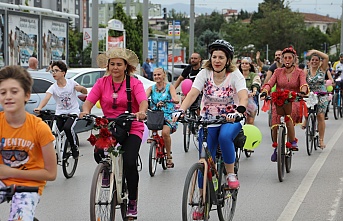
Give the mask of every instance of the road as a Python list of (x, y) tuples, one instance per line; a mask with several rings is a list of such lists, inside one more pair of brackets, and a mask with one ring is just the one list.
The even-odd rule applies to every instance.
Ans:
[[(256, 119), (256, 124), (261, 130), (263, 134), (263, 139), (261, 144), (249, 159), (242, 155), (240, 166), (239, 176), (241, 187), (239, 191), (237, 208), (234, 220), (248, 221), (252, 220), (256, 221), (284, 221), (343, 220), (342, 194), (343, 190), (343, 159), (342, 138), (343, 128), (342, 119), (335, 121), (331, 110), (330, 118), (327, 122), (326, 142), (327, 146), (323, 151), (319, 149), (310, 156), (306, 153), (304, 131), (297, 125), (296, 132), (299, 142), (300, 151), (294, 154), (291, 172), (285, 176), (285, 180), (281, 184), (278, 180), (276, 164), (270, 161), (270, 156), (272, 152), (269, 129), (267, 125), (267, 114), (262, 112)], [(149, 148), (148, 144), (143, 144), (140, 151), (143, 162), (143, 169), (140, 173), (139, 196), (138, 208), (140, 221), (176, 221), (181, 220), (181, 199), (184, 181), (188, 169), (197, 159), (197, 151), (193, 144), (188, 153), (184, 153), (182, 141), (182, 125), (180, 125), (178, 131), (172, 135), (173, 156), (175, 168), (164, 171), (158, 166), (155, 177), (150, 177), (148, 171), (148, 152)], [(55, 182), (48, 182), (35, 216), (42, 221), (65, 221), (69, 220), (82, 221), (89, 220), (89, 197), (91, 180), (96, 164), (93, 159), (92, 153), (93, 149), (86, 140), (90, 132), (80, 134), (80, 151), (82, 155), (75, 176), (68, 180), (64, 178), (59, 166), (58, 171), (58, 176)], [(0, 220), (7, 220), (9, 204), (0, 204)], [(211, 211), (211, 220), (217, 220), (216, 211)]]

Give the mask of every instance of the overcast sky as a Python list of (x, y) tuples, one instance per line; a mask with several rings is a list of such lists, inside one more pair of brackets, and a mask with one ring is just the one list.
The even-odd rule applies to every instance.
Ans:
[[(339, 19), (342, 13), (342, 9), (341, 5), (343, 0), (290, 0), (289, 4), (292, 10), (295, 11), (311, 13), (315, 13), (323, 15), (328, 15), (331, 17)], [(216, 9), (220, 11), (224, 8), (235, 9), (239, 11), (242, 9), (250, 12), (257, 11), (258, 4), (264, 1), (262, 0), (195, 0), (195, 7), (202, 7)], [(190, 3), (190, 0), (149, 0), (154, 4), (160, 4), (165, 5), (179, 3)]]

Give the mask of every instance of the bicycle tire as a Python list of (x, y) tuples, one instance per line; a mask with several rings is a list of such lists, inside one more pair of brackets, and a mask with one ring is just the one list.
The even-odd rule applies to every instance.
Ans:
[(286, 144), (285, 135), (285, 129), (284, 127), (280, 127), (278, 133), (278, 137), (277, 144), (278, 142), (277, 149), (277, 168), (279, 181), (281, 182), (284, 180), (285, 170), (285, 142)]
[(187, 153), (189, 150), (190, 141), (191, 131), (191, 122), (189, 123), (184, 123), (183, 126), (183, 139), (184, 137), (183, 141), (184, 151)]
[(248, 158), (250, 158), (252, 153), (253, 152), (246, 149), (244, 149), (245, 156)]
[(220, 185), (219, 189), (218, 187), (217, 198), (218, 202), (217, 205), (217, 209), (218, 217), (220, 221), (232, 221), (235, 213), (236, 205), (237, 201), (238, 189), (232, 190), (234, 189), (228, 189), (227, 185), (226, 176), (227, 174), (225, 168), (224, 163), (221, 163), (220, 166), (218, 173), (219, 173), (219, 177), (218, 182)]
[(234, 168), (234, 172), (238, 177), (238, 172), (240, 163), (239, 160), (240, 160), (241, 152), (242, 151), (241, 148), (239, 148), (235, 147), (235, 159)]
[(292, 150), (287, 148), (287, 153), (285, 155), (285, 165), (286, 173), (290, 173), (291, 169), (292, 160), (293, 154)]
[(339, 112), (341, 119), (343, 116), (343, 109), (342, 111), (343, 107), (342, 109), (343, 105), (343, 98), (341, 92), (339, 95), (340, 100), (339, 111)]
[(339, 110), (340, 112), (338, 105), (338, 95), (336, 92), (333, 96), (332, 101), (333, 109), (334, 117), (337, 121), (338, 120), (339, 114)]
[(167, 164), (167, 155), (165, 147), (164, 146), (164, 151), (163, 149), (164, 153), (165, 153), (163, 158), (160, 158), (160, 163), (162, 166), (163, 170), (164, 170), (168, 169)]
[(204, 217), (200, 220), (208, 220), (209, 216), (208, 216), (210, 209), (209, 207), (210, 203), (210, 195), (208, 182), (207, 184), (206, 197), (201, 197), (199, 192), (203, 190), (199, 188), (199, 181), (203, 182), (203, 179), (200, 179), (199, 176), (201, 173), (204, 177), (204, 165), (200, 163), (196, 163), (191, 166), (188, 172), (185, 180), (182, 199), (182, 221), (193, 221), (193, 214), (198, 208), (201, 203), (204, 207), (203, 209), (204, 213)]
[(313, 127), (314, 125), (314, 115), (312, 112), (308, 117), (306, 124), (306, 136), (307, 154), (310, 156), (312, 153), (314, 145), (314, 138), (315, 128)]
[[(109, 170), (108, 166), (103, 163), (99, 163), (95, 169), (92, 180), (90, 195), (90, 221), (100, 221), (115, 220), (115, 216), (117, 200), (116, 195), (116, 188), (113, 176), (109, 175), (110, 180), (109, 184), (113, 186), (113, 188), (106, 187), (102, 187), (102, 182), (103, 176), (105, 169), (109, 174)], [(111, 191), (112, 188), (112, 193)]]
[(155, 174), (157, 165), (158, 158), (157, 160), (157, 155), (156, 150), (157, 146), (156, 141), (152, 141), (150, 145), (149, 158), (149, 173), (152, 178)]
[[(74, 158), (72, 155), (72, 151), (71, 146), (68, 141), (67, 139), (64, 145), (64, 146), (64, 147), (62, 163), (62, 169), (64, 176), (68, 179), (72, 177), (75, 173), (78, 163), (78, 158)], [(79, 139), (77, 135), (78, 134), (75, 134), (75, 137), (76, 141), (78, 147), (79, 145)]]
[(272, 122), (272, 105), (269, 106), (271, 106), (268, 112), (268, 123), (270, 130), (270, 134), (272, 142), (275, 142), (273, 141), (273, 137)]

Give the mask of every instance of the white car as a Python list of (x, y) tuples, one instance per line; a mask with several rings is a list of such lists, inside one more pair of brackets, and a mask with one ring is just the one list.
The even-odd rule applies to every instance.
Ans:
[[(173, 81), (176, 81), (178, 78), (182, 73), (184, 69), (185, 68), (190, 64), (180, 63), (174, 63), (174, 72)], [(168, 63), (168, 81), (171, 82), (172, 82), (172, 63)]]

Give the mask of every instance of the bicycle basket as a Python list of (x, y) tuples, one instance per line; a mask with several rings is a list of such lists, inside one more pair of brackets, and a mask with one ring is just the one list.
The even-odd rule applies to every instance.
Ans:
[(149, 130), (162, 130), (164, 123), (165, 119), (164, 118), (164, 112), (160, 110), (148, 110), (147, 113), (147, 121), (146, 123)]

